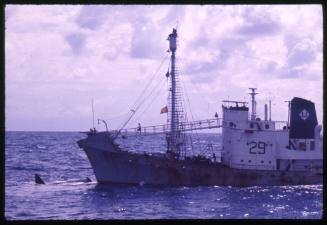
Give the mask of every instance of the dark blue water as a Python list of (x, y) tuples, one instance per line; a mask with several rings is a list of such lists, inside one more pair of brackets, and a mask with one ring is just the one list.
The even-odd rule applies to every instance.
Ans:
[[(138, 219), (181, 218), (193, 219), (204, 218), (299, 218), (318, 219), (322, 217), (322, 185), (313, 185), (270, 187), (251, 187), (243, 188), (214, 186), (186, 187), (161, 187), (112, 185), (102, 186), (97, 185), (92, 170), (84, 152), (78, 148), (76, 141), (84, 137), (83, 134), (71, 132), (6, 132), (5, 143), (5, 219), (12, 220), (85, 219)], [(159, 141), (155, 136), (137, 140), (128, 138), (124, 141), (136, 144), (131, 150), (139, 151), (144, 143), (152, 144), (154, 148)], [(198, 142), (206, 143), (211, 142), (215, 146), (219, 146), (220, 136), (211, 134), (202, 134)], [(35, 185), (34, 180), (34, 173), (39, 173), (44, 179), (47, 185)], [(87, 184), (81, 181), (89, 176), (93, 182)], [(163, 150), (159, 145), (157, 151)]]

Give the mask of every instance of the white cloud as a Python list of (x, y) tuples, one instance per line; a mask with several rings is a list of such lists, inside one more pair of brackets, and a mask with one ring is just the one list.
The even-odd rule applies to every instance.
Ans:
[[(168, 48), (167, 36), (178, 21), (178, 64), (187, 89), (194, 115), (199, 119), (211, 117), (216, 110), (220, 111), (221, 101), (226, 98), (244, 100), (249, 100), (247, 87), (258, 87), (259, 114), (270, 97), (274, 99), (273, 117), (279, 120), (286, 120), (287, 106), (284, 102), (295, 96), (307, 98), (315, 102), (319, 121), (322, 122), (322, 6), (313, 5), (225, 6), (206, 5), (202, 6), (186, 5), (182, 6), (164, 5), (160, 6), (92, 5), (7, 5), (5, 10), (6, 22), (5, 38), (6, 88), (6, 130), (36, 130), (40, 129), (53, 130), (76, 130), (89, 129), (91, 114), (91, 98), (95, 99), (97, 117), (107, 119), (111, 127), (117, 127), (129, 116), (129, 110), (160, 63)], [(165, 115), (159, 115), (159, 111), (166, 103), (167, 82), (163, 82), (158, 88), (158, 97), (140, 120), (145, 124), (165, 123)], [(168, 59), (153, 82), (158, 84), (166, 73), (168, 66)], [(65, 124), (65, 118), (70, 121)]]

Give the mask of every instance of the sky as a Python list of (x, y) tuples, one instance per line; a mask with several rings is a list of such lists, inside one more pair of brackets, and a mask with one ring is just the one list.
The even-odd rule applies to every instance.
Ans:
[[(322, 71), (323, 53), (323, 30), (322, 7), (318, 5), (185, 5), (18, 5), (6, 5), (5, 10), (5, 130), (10, 131), (83, 131), (93, 127), (92, 112), (92, 100), (94, 107), (95, 127), (99, 130), (104, 130), (104, 125), (96, 123), (98, 118), (106, 120), (110, 130), (120, 128), (129, 117), (132, 109), (141, 104), (127, 127), (134, 127), (140, 122), (143, 126), (165, 124), (167, 118), (167, 114), (160, 114), (160, 109), (167, 104), (168, 82), (165, 76), (169, 66), (168, 45), (167, 37), (175, 26), (178, 33), (177, 66), (189, 119), (196, 120), (214, 118), (215, 111), (222, 115), (222, 100), (250, 101), (249, 87), (257, 87), (257, 114), (263, 119), (264, 106), (270, 99), (272, 103), (272, 119), (286, 121), (287, 117), (287, 101), (295, 97), (301, 97), (313, 101), (316, 107), (318, 123), (322, 124), (323, 102), (323, 75)], [(137, 101), (143, 92), (145, 101)]]

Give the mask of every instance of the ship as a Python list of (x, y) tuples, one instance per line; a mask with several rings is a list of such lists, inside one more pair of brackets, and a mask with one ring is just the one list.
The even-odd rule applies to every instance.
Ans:
[[(222, 119), (216, 114), (214, 119), (195, 121), (186, 121), (183, 109), (180, 103), (180, 91), (176, 66), (177, 31), (175, 27), (168, 37), (170, 62), (169, 69), (166, 75), (170, 82), (168, 105), (164, 110), (167, 114), (167, 124), (148, 127), (126, 129), (98, 131), (91, 128), (86, 137), (77, 141), (79, 147), (84, 150), (91, 165), (98, 183), (149, 185), (171, 185), (186, 186), (209, 185), (236, 186), (259, 186), (322, 184), (323, 176), (323, 160), (322, 125), (318, 125), (315, 104), (309, 100), (297, 97), (288, 102), (288, 121), (271, 121), (271, 102), (264, 105), (264, 118), (259, 118), (256, 113), (256, 88), (250, 88), (251, 106), (251, 113), (248, 106), (249, 102), (225, 100), (222, 103)], [(187, 140), (188, 132), (196, 130), (220, 128), (222, 141), (219, 155), (188, 155)], [(154, 149), (143, 149), (147, 152), (130, 151), (123, 148), (116, 141), (119, 136), (124, 138), (124, 134), (134, 133), (140, 134), (164, 134), (166, 143), (166, 152), (155, 152), (151, 153)], [(134, 116), (135, 110), (131, 110)]]

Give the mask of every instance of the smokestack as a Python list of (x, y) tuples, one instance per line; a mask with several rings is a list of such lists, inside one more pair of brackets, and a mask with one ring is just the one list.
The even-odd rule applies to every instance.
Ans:
[(268, 113), (268, 106), (266, 103), (264, 106), (264, 120), (267, 121)]

